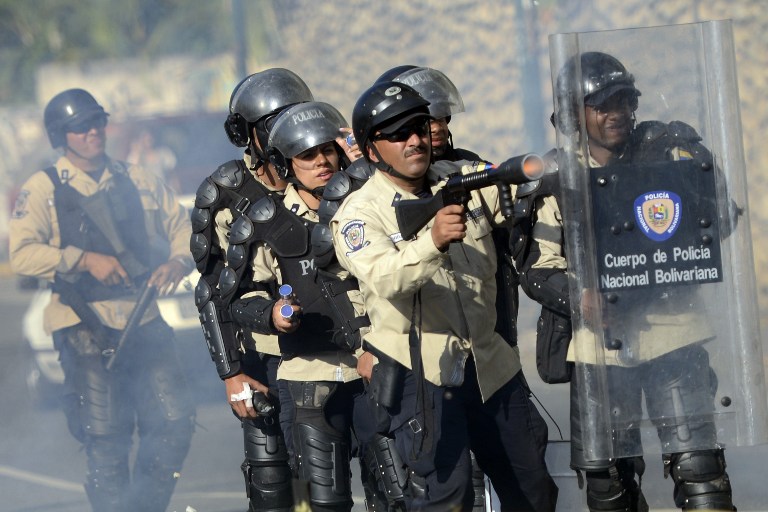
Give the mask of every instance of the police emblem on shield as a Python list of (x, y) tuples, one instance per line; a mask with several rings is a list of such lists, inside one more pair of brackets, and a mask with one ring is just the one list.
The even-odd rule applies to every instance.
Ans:
[(358, 250), (366, 246), (369, 242), (365, 241), (364, 222), (359, 220), (353, 220), (344, 225), (341, 231), (346, 244), (350, 250), (350, 253)]
[(635, 199), (634, 208), (636, 220), (643, 232), (649, 239), (659, 242), (669, 239), (677, 230), (680, 224), (682, 205), (680, 197), (675, 193), (668, 191), (655, 191), (642, 194)]

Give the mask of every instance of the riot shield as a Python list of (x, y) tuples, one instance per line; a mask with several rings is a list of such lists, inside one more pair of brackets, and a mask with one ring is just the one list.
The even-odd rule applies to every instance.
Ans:
[[(729, 21), (599, 32), (550, 35), (550, 54), (562, 195), (560, 199), (573, 315), (574, 336), (572, 346), (585, 454), (591, 460), (716, 448), (725, 445), (754, 445), (768, 441), (765, 383), (747, 200), (747, 175), (743, 152), (732, 29)], [(604, 89), (603, 97), (627, 87), (616, 85), (628, 76), (613, 70), (601, 75), (584, 63), (587, 52), (603, 52), (619, 59), (631, 77), (638, 104), (627, 141), (612, 148), (614, 158), (598, 164), (594, 123), (587, 115), (602, 115), (591, 93)]]

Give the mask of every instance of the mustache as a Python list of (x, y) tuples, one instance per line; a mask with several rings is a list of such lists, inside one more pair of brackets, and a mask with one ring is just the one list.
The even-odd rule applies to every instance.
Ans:
[(419, 144), (419, 145), (406, 149), (404, 155), (406, 158), (417, 154), (421, 154), (426, 153), (426, 146)]

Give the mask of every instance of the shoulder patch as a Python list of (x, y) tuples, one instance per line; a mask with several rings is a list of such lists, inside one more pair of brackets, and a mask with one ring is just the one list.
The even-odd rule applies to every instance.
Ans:
[(28, 212), (26, 208), (28, 199), (30, 194), (29, 190), (22, 189), (19, 193), (16, 199), (12, 216), (13, 219), (20, 219), (26, 216)]
[(353, 220), (346, 223), (340, 230), (346, 244), (350, 251), (346, 253), (348, 255), (361, 249), (371, 243), (365, 240), (364, 222), (360, 220)]

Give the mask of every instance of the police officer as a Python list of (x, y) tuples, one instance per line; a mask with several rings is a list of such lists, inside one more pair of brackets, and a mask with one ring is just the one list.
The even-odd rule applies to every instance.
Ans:
[[(717, 446), (713, 425), (703, 420), (701, 428), (692, 422), (692, 415), (713, 410), (713, 391), (717, 382), (701, 342), (712, 337), (712, 331), (702, 317), (695, 328), (677, 332), (678, 336), (659, 336), (665, 325), (675, 325), (679, 304), (689, 303), (680, 296), (666, 298), (649, 296), (633, 306), (633, 316), (646, 322), (640, 333), (643, 347), (635, 361), (627, 362), (607, 357), (610, 396), (617, 405), (611, 409), (635, 418), (641, 417), (641, 400), (644, 395), (647, 408), (662, 416), (687, 418), (689, 422), (678, 426), (655, 425), (665, 452), (663, 458), (665, 475), (673, 477), (675, 503), (684, 509), (734, 510), (723, 449), (702, 450), (689, 448), (704, 445)], [(711, 166), (712, 157), (693, 128), (681, 122), (646, 121), (636, 125), (635, 113), (640, 95), (633, 76), (616, 57), (600, 52), (585, 52), (580, 57), (587, 153), (579, 157), (593, 168), (619, 163), (659, 162), (692, 159)], [(571, 311), (566, 272), (568, 264), (564, 251), (563, 224), (557, 194), (545, 193), (535, 199), (532, 210), (534, 222), (530, 238), (523, 236), (521, 283), (527, 294), (544, 306), (542, 319), (551, 314), (567, 321)], [(588, 508), (592, 511), (640, 511), (649, 509), (635, 477), (642, 476), (644, 465), (642, 456), (590, 461), (585, 454), (583, 439), (585, 426), (581, 425), (579, 381), (571, 379), (571, 466), (585, 473)], [(572, 73), (575, 60), (571, 60), (558, 79), (558, 99), (574, 108), (573, 91), (564, 90), (565, 73)], [(626, 442), (640, 445), (639, 432), (628, 431), (615, 433)], [(563, 119), (552, 119), (561, 131), (570, 132)], [(574, 358), (572, 346), (568, 358)]]
[[(280, 355), (276, 337), (252, 332), (233, 322), (228, 311), (228, 303), (236, 292), (230, 289), (226, 297), (222, 297), (219, 280), (225, 267), (230, 227), (252, 204), (269, 195), (281, 195), (287, 184), (267, 158), (265, 151), (270, 131), (279, 113), (293, 104), (314, 100), (310, 90), (300, 77), (287, 69), (271, 68), (248, 76), (235, 87), (230, 98), (229, 113), (224, 128), (233, 145), (246, 148), (242, 159), (225, 162), (199, 186), (192, 216), (193, 233), (190, 246), (201, 277), (196, 292), (196, 300), (206, 340), (220, 378), (224, 381), (229, 402), (243, 429), (245, 458), (241, 466), (245, 479), (250, 511), (273, 510), (288, 510), (292, 505), (290, 471), (285, 443), (277, 421), (278, 402), (276, 376)], [(258, 402), (271, 403), (271, 415), (254, 407), (254, 391)], [(251, 279), (237, 282), (248, 288)]]
[[(186, 393), (185, 379), (176, 357), (172, 329), (161, 319), (155, 300), (136, 304), (140, 289), (170, 294), (193, 266), (186, 247), (190, 232), (186, 214), (168, 187), (152, 172), (109, 158), (105, 152), (107, 113), (88, 91), (70, 88), (54, 96), (44, 110), (44, 124), (52, 146), (64, 152), (54, 165), (32, 175), (23, 187), (10, 224), (10, 258), (15, 272), (51, 281), (53, 294), (45, 313), (46, 328), (51, 330), (65, 375), (65, 411), (70, 431), (84, 445), (87, 456), (86, 492), (94, 511), (165, 511), (189, 448), (193, 429), (194, 409)], [(128, 469), (133, 435), (138, 423), (139, 445), (133, 470)], [(122, 345), (116, 346), (131, 316), (133, 327)]]
[[(468, 207), (471, 219), (466, 220), (461, 204), (443, 207), (430, 224), (420, 230), (414, 239), (404, 241), (397, 224), (393, 202), (430, 196), (440, 186), (425, 180), (431, 161), (428, 102), (406, 84), (382, 81), (369, 88), (358, 100), (353, 111), (353, 132), (366, 158), (378, 168), (374, 176), (344, 202), (330, 223), (340, 264), (358, 278), (372, 326), (365, 340), (372, 349), (394, 361), (401, 370), (395, 381), (394, 399), (387, 406), (398, 452), (410, 469), (426, 480), (425, 494), (415, 497), (410, 506), (414, 510), (472, 509), (469, 448), (475, 452), (479, 465), (496, 486), (504, 510), (554, 510), (557, 492), (530, 428), (535, 412), (519, 374), (520, 362), (518, 352), (493, 331), (495, 316), (495, 250), (490, 234), (493, 223), (502, 221), (495, 187), (472, 192)], [(509, 487), (516, 483), (524, 491), (527, 503), (513, 502), (516, 492)], [(463, 173), (476, 171), (473, 165), (458, 169)]]
[(280, 420), (293, 463), (296, 479), (309, 483), (311, 508), (315, 511), (348, 511), (352, 508), (350, 458), (355, 449), (352, 420), (355, 403), (362, 399), (363, 386), (356, 369), (356, 351), (360, 348), (362, 331), (368, 325), (356, 281), (341, 271), (335, 262), (328, 262), (321, 268), (316, 262), (312, 247), (312, 234), (319, 219), (318, 213), (324, 188), (347, 158), (336, 140), (347, 123), (340, 113), (328, 103), (308, 102), (290, 107), (279, 116), (270, 134), (268, 152), (280, 175), (289, 182), (284, 198), (266, 197), (255, 203), (232, 227), (228, 256), (232, 272), (239, 273), (241, 268), (250, 265), (255, 290), (234, 301), (231, 309), (235, 320), (259, 333), (277, 335), (282, 358), (278, 373), (280, 389)]

